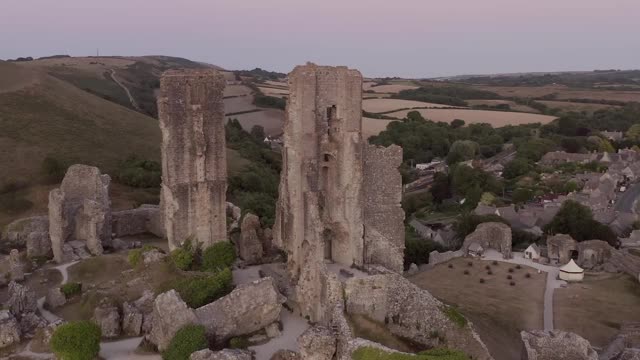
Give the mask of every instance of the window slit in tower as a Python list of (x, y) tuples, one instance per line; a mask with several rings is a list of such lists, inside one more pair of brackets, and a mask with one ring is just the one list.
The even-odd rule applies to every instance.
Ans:
[(336, 115), (336, 107), (334, 104), (333, 106), (327, 107), (327, 135), (331, 136), (331, 128), (333, 124), (333, 120), (335, 119)]

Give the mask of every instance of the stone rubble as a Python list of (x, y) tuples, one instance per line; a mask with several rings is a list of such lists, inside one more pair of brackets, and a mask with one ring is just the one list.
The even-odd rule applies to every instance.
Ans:
[(55, 309), (62, 306), (66, 304), (66, 296), (62, 292), (58, 286), (53, 288), (49, 289), (45, 298), (45, 304), (48, 309)]
[(20, 329), (17, 322), (15, 318), (10, 311), (6, 310), (0, 310), (0, 348), (4, 348), (17, 343), (20, 342)]
[(103, 338), (114, 338), (120, 336), (122, 331), (121, 324), (120, 314), (117, 306), (114, 305), (108, 301), (103, 300), (94, 310), (93, 320), (101, 329)]
[(524, 344), (523, 356), (522, 360), (555, 360), (559, 359), (568, 360), (598, 360), (598, 355), (588, 341), (576, 334), (562, 331), (538, 331), (521, 331), (521, 337)]
[(313, 326), (305, 331), (298, 339), (298, 342), (302, 359), (309, 360), (332, 360), (336, 352), (336, 339), (332, 333), (328, 328), (321, 326)]
[(241, 259), (244, 260), (246, 265), (257, 264), (262, 260), (264, 253), (262, 236), (262, 230), (259, 217), (253, 214), (249, 213), (244, 216), (241, 225), (241, 233), (236, 245), (238, 249), (238, 254)]
[(230, 349), (226, 349), (219, 351), (215, 352), (207, 349), (195, 352), (190, 355), (190, 360), (252, 360), (252, 356), (251, 352), (244, 350)]
[(197, 319), (194, 311), (183, 301), (175, 290), (171, 290), (157, 296), (153, 303), (152, 324), (151, 330), (148, 336), (148, 340), (152, 343), (156, 345), (159, 351), (165, 350), (168, 346), (171, 340), (180, 328), (186, 325), (197, 323)]

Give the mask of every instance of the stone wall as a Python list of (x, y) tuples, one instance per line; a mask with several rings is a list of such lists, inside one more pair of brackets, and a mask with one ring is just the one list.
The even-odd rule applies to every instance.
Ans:
[[(26, 247), (29, 251), (29, 243), (37, 243), (50, 249), (49, 230), (49, 222), (47, 216), (36, 216), (34, 217), (24, 218), (15, 221), (6, 226), (1, 236), (2, 243), (0, 249), (7, 251), (14, 248), (22, 248)], [(29, 256), (37, 256), (43, 254), (29, 254)]]
[(169, 70), (162, 75), (160, 94), (158, 101), (159, 121), (162, 134), (162, 164), (163, 180), (161, 198), (163, 218), (170, 249), (178, 247), (183, 241), (192, 236), (205, 247), (227, 239), (226, 224), (226, 193), (227, 183), (225, 129), (223, 97), (225, 82), (223, 75), (214, 70)]
[(402, 194), (402, 178), (398, 168), (402, 162), (403, 153), (401, 147), (394, 145), (387, 148), (368, 144), (365, 149), (364, 176), (364, 224), (365, 230), (364, 245), (365, 249), (364, 258), (365, 263), (382, 265), (393, 271), (402, 272), (403, 268), (404, 251), (405, 243), (404, 212), (401, 206)]
[(112, 215), (112, 231), (114, 236), (118, 237), (136, 235), (147, 233), (153, 234), (159, 237), (164, 237), (163, 228), (159, 222), (160, 218), (160, 210), (159, 206), (153, 205), (143, 205), (136, 209), (113, 212)]
[(102, 255), (103, 246), (109, 246), (111, 242), (111, 211), (109, 195), (110, 176), (101, 174), (98, 168), (90, 166), (77, 164), (70, 167), (65, 175), (60, 188), (52, 190), (49, 195), (49, 234), (54, 257), (57, 262), (66, 261), (62, 249), (66, 241), (77, 240), (85, 241), (87, 249), (94, 255)]
[(485, 249), (492, 248), (502, 253), (504, 259), (512, 259), (512, 232), (510, 227), (506, 224), (495, 222), (480, 223), (474, 232), (468, 235), (465, 239), (462, 248), (463, 253), (467, 255), (470, 245), (475, 243), (480, 245)]
[(455, 258), (464, 256), (462, 250), (454, 251), (449, 251), (440, 253), (436, 249), (429, 254), (429, 266), (434, 266), (438, 264), (443, 263)]

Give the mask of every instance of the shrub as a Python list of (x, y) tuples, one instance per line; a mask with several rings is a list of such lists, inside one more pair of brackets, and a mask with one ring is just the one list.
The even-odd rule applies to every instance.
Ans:
[(212, 302), (229, 293), (232, 289), (232, 274), (231, 270), (227, 268), (214, 274), (206, 276), (200, 276), (177, 280), (172, 287), (177, 291), (185, 302), (192, 308), (197, 308)]
[(361, 347), (353, 352), (352, 358), (355, 360), (469, 360), (468, 356), (462, 352), (457, 350), (443, 349), (438, 348), (425, 351), (418, 354), (390, 353), (386, 352), (383, 350), (371, 347)]
[(487, 270), (491, 270), (491, 267), (488, 265), (486, 265), (485, 268)]
[(495, 266), (499, 265), (498, 264), (498, 261), (494, 261), (491, 263)]
[(250, 345), (248, 340), (244, 337), (235, 337), (230, 339), (229, 343), (229, 347), (232, 349), (247, 349)]
[(462, 327), (466, 326), (467, 322), (467, 320), (461, 313), (460, 314), (456, 308), (450, 306), (446, 306), (442, 308), (441, 307), (442, 312), (452, 321), (459, 326)]
[(509, 268), (508, 271), (509, 273), (513, 273), (514, 271), (514, 269), (513, 268)]
[(512, 275), (508, 275), (507, 278), (509, 280), (513, 279), (512, 278)]
[(183, 270), (189, 270), (193, 262), (193, 254), (186, 249), (182, 248), (178, 248), (171, 252), (171, 257), (174, 263), (178, 269)]
[(470, 268), (471, 266), (472, 268), (473, 264), (472, 262), (468, 262), (467, 264)]
[(480, 278), (479, 282), (482, 284), (486, 283), (484, 282), (486, 281), (482, 278)]
[(73, 297), (73, 296), (81, 293), (82, 287), (80, 283), (66, 283), (68, 284), (63, 284), (60, 288), (61, 292), (64, 294), (66, 299)]
[(511, 281), (510, 284), (511, 286), (515, 286), (517, 284), (513, 281)]
[(524, 276), (527, 278), (531, 278), (531, 275), (532, 274), (528, 273)]
[(188, 360), (192, 353), (200, 350), (208, 348), (208, 341), (206, 335), (204, 326), (200, 325), (186, 325), (177, 332), (171, 341), (167, 349), (163, 352), (162, 357), (165, 360)]
[(464, 275), (468, 275), (471, 273), (467, 270), (464, 270)]
[(99, 353), (100, 347), (101, 329), (94, 323), (87, 321), (80, 321), (76, 322), (72, 322), (59, 326), (54, 332), (51, 339), (51, 348), (58, 358), (68, 360), (80, 360), (93, 359), (97, 357)]
[(202, 254), (202, 268), (206, 271), (218, 271), (222, 269), (230, 267), (236, 259), (235, 248), (233, 244), (227, 241), (221, 241), (223, 242), (218, 242), (204, 250)]
[(489, 271), (487, 271), (488, 276), (489, 275), (493, 275), (493, 273), (490, 269)]
[(144, 188), (159, 187), (161, 183), (161, 166), (158, 162), (150, 160), (139, 159), (135, 155), (131, 155), (119, 165), (116, 176), (117, 181), (129, 186), (139, 188)]
[(521, 269), (522, 268), (521, 265), (516, 265), (516, 269)]
[(452, 269), (454, 267), (453, 264), (448, 264), (448, 268)]
[(142, 249), (133, 249), (129, 251), (128, 256), (128, 261), (131, 266), (134, 267), (138, 266), (142, 259), (142, 255), (143, 253)]

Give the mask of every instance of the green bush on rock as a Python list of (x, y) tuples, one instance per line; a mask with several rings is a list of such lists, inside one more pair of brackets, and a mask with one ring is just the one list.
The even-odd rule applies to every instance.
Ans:
[(204, 326), (200, 325), (186, 325), (177, 332), (171, 341), (167, 349), (163, 352), (162, 357), (165, 360), (188, 360), (192, 353), (200, 350), (208, 348), (208, 341), (206, 335)]
[(50, 342), (52, 350), (59, 359), (68, 360), (82, 360), (93, 359), (97, 357), (99, 353), (100, 347), (101, 329), (95, 324), (88, 321), (79, 321), (65, 324), (58, 327), (53, 334)]
[(202, 256), (202, 269), (206, 271), (217, 271), (231, 266), (236, 258), (235, 248), (234, 245), (227, 241), (222, 241), (214, 244), (203, 251)]

